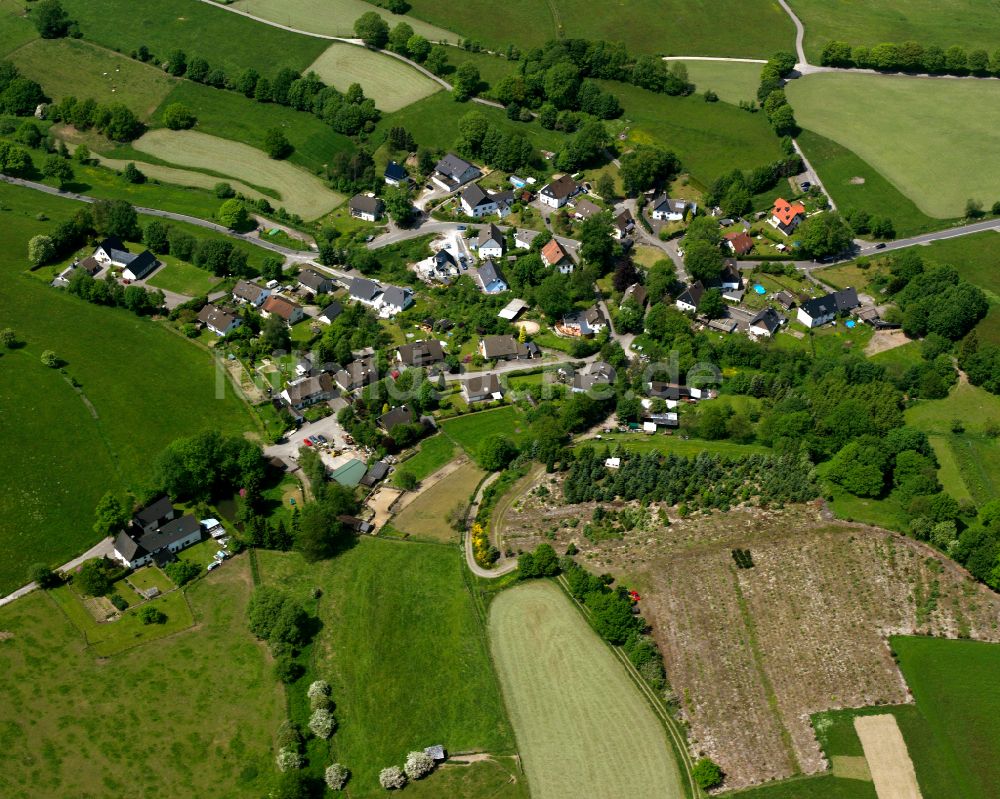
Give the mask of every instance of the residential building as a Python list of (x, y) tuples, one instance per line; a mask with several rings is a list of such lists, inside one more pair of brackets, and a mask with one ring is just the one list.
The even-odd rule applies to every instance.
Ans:
[(723, 238), (727, 247), (734, 255), (741, 256), (746, 255), (751, 252), (754, 246), (753, 241), (749, 234), (744, 230), (736, 232), (732, 232), (724, 234)]
[(489, 257), (478, 269), (477, 278), (485, 294), (494, 294), (501, 293), (508, 290), (509, 286), (503, 273), (498, 265)]
[(498, 314), (498, 317), (511, 321), (515, 320), (521, 313), (529, 307), (525, 301), (520, 299), (511, 300)]
[(300, 287), (309, 291), (315, 294), (325, 294), (333, 291), (334, 287), (333, 281), (327, 276), (320, 273), (313, 269), (307, 268), (300, 271), (297, 280)]
[(460, 195), (459, 202), (463, 213), (467, 216), (478, 218), (497, 212), (497, 201), (483, 190), (477, 183), (472, 183), (465, 188)]
[(494, 223), (490, 223), (480, 231), (477, 241), (477, 250), (479, 259), (496, 258), (500, 258), (506, 253), (506, 239), (503, 233)]
[(425, 341), (418, 341), (400, 346), (396, 354), (396, 359), (400, 364), (410, 367), (422, 367), (439, 363), (445, 359), (445, 353), (440, 341), (432, 339)]
[(271, 290), (249, 281), (239, 280), (233, 289), (232, 296), (235, 301), (242, 304), (248, 304), (254, 307), (259, 308), (271, 294)]
[(838, 314), (847, 312), (859, 307), (860, 303), (855, 289), (850, 288), (845, 289), (802, 302), (797, 311), (797, 320), (809, 328), (817, 327), (834, 320)]
[(790, 203), (782, 198), (776, 198), (768, 222), (775, 228), (787, 236), (791, 234), (805, 218), (805, 207), (798, 203)]
[(531, 248), (533, 240), (539, 235), (538, 231), (522, 229), (515, 232), (514, 243), (516, 248), (526, 250)]
[(599, 306), (594, 306), (584, 311), (577, 311), (564, 317), (559, 328), (560, 332), (570, 336), (589, 337), (601, 333), (609, 324)]
[(539, 254), (543, 263), (550, 267), (558, 268), (560, 273), (567, 274), (571, 273), (576, 265), (559, 242), (553, 237), (541, 250)]
[(143, 279), (150, 275), (160, 264), (149, 250), (146, 250), (137, 255), (132, 255), (122, 271), (122, 278), (128, 281), (134, 281)]
[(226, 335), (241, 325), (241, 321), (239, 317), (213, 304), (207, 304), (200, 311), (197, 318), (199, 322), (212, 332), (221, 337)]
[(674, 383), (653, 381), (648, 384), (647, 391), (650, 397), (663, 399), (667, 401), (669, 407), (674, 407), (669, 404), (673, 402), (701, 399), (704, 394), (702, 389), (691, 386), (686, 386)]
[(269, 317), (273, 314), (281, 318), (290, 326), (298, 322), (305, 316), (302, 308), (299, 304), (280, 296), (272, 295), (266, 299), (261, 308), (261, 313), (265, 318)]
[(634, 218), (629, 210), (625, 209), (614, 219), (612, 231), (614, 237), (619, 240), (624, 239), (631, 235), (635, 227), (635, 222)]
[(652, 424), (656, 427), (664, 427), (675, 428), (679, 426), (679, 415), (675, 412), (668, 412), (664, 413), (649, 413), (644, 416), (644, 430), (647, 424)]
[(336, 301), (332, 301), (331, 303), (321, 310), (317, 316), (317, 320), (325, 324), (329, 325), (343, 312), (342, 304)]
[(698, 207), (695, 203), (680, 199), (671, 199), (667, 194), (663, 194), (653, 200), (651, 204), (651, 218), (658, 221), (678, 222), (683, 220), (686, 212), (695, 213)]
[(401, 424), (411, 424), (415, 421), (413, 411), (405, 404), (392, 409), (379, 417), (378, 424), (385, 432), (390, 433), (393, 428)]
[(503, 399), (503, 390), (497, 375), (493, 373), (482, 374), (463, 381), (461, 392), (464, 399), (470, 406), (477, 403), (499, 400)]
[(480, 178), (483, 174), (477, 167), (454, 154), (448, 152), (437, 164), (431, 177), (432, 181), (445, 191), (451, 192), (467, 182)]
[(116, 536), (113, 546), (113, 556), (126, 567), (135, 569), (154, 561), (164, 563), (172, 559), (177, 552), (200, 541), (203, 535), (201, 523), (193, 515), (176, 516), (176, 512), (166, 497), (162, 497), (151, 505), (136, 514), (129, 526)]
[(512, 335), (488, 335), (481, 338), (479, 344), (479, 352), (486, 360), (516, 360), (531, 359), (541, 355), (540, 349), (532, 342), (520, 342)]
[(386, 184), (397, 187), (408, 185), (410, 179), (405, 167), (394, 161), (390, 161), (387, 166), (384, 172), (384, 180)]
[(796, 298), (788, 290), (781, 290), (774, 295), (773, 299), (781, 305), (784, 310), (788, 311), (796, 306)]
[(576, 202), (574, 206), (574, 217), (578, 220), (582, 221), (593, 217), (602, 212), (602, 209), (590, 200), (584, 198)]
[(518, 199), (514, 191), (506, 190), (507, 191), (495, 192), (490, 193), (490, 198), (496, 202), (496, 212), (500, 218), (505, 218), (510, 214), (513, 206)]
[(351, 198), (349, 202), (349, 208), (351, 216), (370, 222), (375, 222), (382, 216), (383, 206), (381, 199), (368, 194), (358, 194)]
[(382, 287), (378, 282), (362, 277), (353, 277), (348, 288), (349, 296), (352, 300), (359, 302), (372, 308), (377, 308), (381, 300), (383, 291)]
[(701, 281), (697, 281), (689, 286), (676, 298), (675, 305), (680, 311), (695, 313), (697, 308), (706, 289)]
[(744, 282), (737, 262), (732, 259), (725, 259), (723, 269), (719, 277), (719, 288), (726, 290), (738, 290), (743, 288)]
[(405, 310), (413, 304), (413, 290), (409, 287), (401, 287), (389, 285), (384, 288), (379, 305), (379, 315), (385, 318), (391, 318)]
[(335, 374), (334, 379), (339, 388), (346, 392), (353, 392), (377, 380), (378, 376), (374, 356), (366, 356), (352, 362)]
[(728, 334), (732, 333), (738, 328), (738, 324), (737, 320), (727, 316), (727, 317), (711, 319), (708, 323), (708, 327), (713, 330)]
[(167, 522), (175, 518), (176, 512), (167, 496), (163, 495), (135, 513), (132, 520), (132, 525), (137, 527), (144, 532), (150, 532), (157, 529)]
[(749, 324), (749, 331), (753, 336), (769, 338), (778, 331), (785, 320), (771, 307), (767, 307), (758, 312), (751, 320)]
[(104, 239), (99, 243), (92, 256), (97, 262), (103, 266), (123, 267), (135, 256), (128, 251), (127, 246), (122, 242), (120, 238), (111, 236)]
[(645, 287), (639, 283), (635, 283), (627, 288), (622, 297), (622, 305), (630, 301), (635, 303), (640, 309), (645, 308), (648, 297)]
[(539, 199), (542, 204), (555, 209), (561, 208), (574, 196), (580, 191), (580, 186), (568, 173), (549, 183), (539, 191)]
[(613, 384), (616, 378), (616, 372), (610, 364), (602, 361), (594, 361), (584, 371), (575, 373), (571, 384), (571, 391), (575, 393), (588, 392), (598, 386)]
[(301, 410), (321, 402), (329, 400), (337, 396), (337, 391), (333, 380), (329, 374), (323, 373), (316, 376), (304, 377), (289, 383), (280, 395), (289, 405), (297, 410)]

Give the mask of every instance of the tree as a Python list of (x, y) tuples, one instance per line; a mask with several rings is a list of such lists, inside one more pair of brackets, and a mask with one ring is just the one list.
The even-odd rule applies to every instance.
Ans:
[(291, 345), (290, 332), (286, 323), (275, 314), (271, 314), (263, 323), (261, 327), (261, 341), (267, 351), (272, 352), (286, 350), (290, 350)]
[[(295, 535), (295, 547), (309, 563), (330, 557), (334, 554), (339, 543), (349, 535), (349, 531), (344, 524), (337, 519), (336, 514), (330, 513), (325, 503), (313, 502), (303, 506), (299, 514), (298, 530)], [(329, 486), (327, 490), (336, 490)]]
[(152, 605), (145, 605), (139, 610), (137, 615), (144, 625), (157, 624), (164, 624), (167, 620), (167, 615)]
[(57, 179), (60, 189), (73, 179), (74, 176), (72, 167), (69, 162), (61, 157), (57, 154), (51, 154), (46, 157), (42, 167), (42, 173), (45, 177)]
[(400, 22), (391, 29), (388, 38), (389, 49), (404, 56), (409, 54), (408, 47), (408, 43), (414, 34), (413, 28), (408, 24), (404, 22)]
[(850, 249), (853, 243), (853, 237), (851, 229), (836, 212), (825, 212), (808, 218), (799, 226), (796, 235), (803, 251), (812, 258), (817, 259), (842, 253)]
[(124, 528), (129, 521), (131, 508), (127, 507), (113, 491), (107, 491), (99, 501), (94, 512), (95, 520), (92, 528), (96, 534), (102, 537), (112, 536)]
[(776, 132), (780, 136), (788, 136), (795, 135), (799, 130), (792, 107), (786, 104), (776, 109), (768, 118)]
[(377, 13), (372, 11), (362, 15), (354, 22), (354, 31), (357, 37), (363, 40), (366, 46), (377, 49), (383, 49), (389, 40), (389, 27), (386, 21)]
[(169, 105), (164, 109), (163, 116), (163, 122), (170, 130), (180, 130), (192, 128), (196, 124), (197, 119), (193, 112), (183, 103), (177, 102)]
[(122, 173), (122, 177), (129, 183), (134, 184), (141, 184), (146, 182), (146, 175), (140, 171), (133, 162), (128, 162)]
[(30, 239), (28, 245), (28, 259), (30, 264), (34, 267), (44, 264), (54, 258), (55, 254), (55, 247), (52, 238), (43, 234), (38, 234)]
[(41, 144), (42, 138), (42, 133), (36, 124), (30, 120), (25, 120), (18, 128), (15, 135), (16, 140), (20, 143), (32, 148), (36, 148)]
[(78, 586), (83, 593), (92, 596), (103, 596), (110, 590), (111, 584), (108, 573), (107, 561), (100, 559), (92, 559), (87, 561), (80, 567), (73, 578), (74, 584)]
[(636, 630), (639, 622), (632, 612), (631, 604), (628, 600), (616, 593), (595, 593), (587, 595), (586, 604), (591, 611), (591, 621), (598, 634), (614, 645), (622, 645)]
[(566, 281), (564, 276), (554, 272), (544, 279), (535, 291), (535, 300), (536, 304), (549, 320), (554, 321), (559, 320), (573, 309), (573, 299), (566, 290)]
[(563, 169), (570, 170), (596, 163), (603, 159), (606, 148), (610, 145), (610, 137), (604, 125), (598, 121), (592, 121), (583, 125), (566, 147), (557, 156), (558, 166)]
[(448, 55), (446, 50), (443, 46), (437, 45), (432, 46), (424, 64), (426, 68), (434, 74), (440, 76), (446, 70), (448, 63)]
[(218, 199), (228, 199), (234, 197), (236, 193), (232, 185), (227, 182), (219, 182), (214, 185), (213, 192)]
[(239, 231), (245, 230), (249, 227), (251, 222), (249, 214), (245, 205), (241, 200), (234, 198), (225, 201), (220, 207), (217, 214), (219, 221), (229, 229)]
[(47, 590), (60, 584), (60, 577), (47, 564), (39, 563), (31, 566), (29, 570), (29, 577), (30, 581), (36, 583), (40, 589)]
[(282, 129), (277, 127), (272, 127), (267, 130), (264, 140), (264, 149), (270, 158), (278, 160), (284, 159), (291, 154), (293, 148)]
[(702, 315), (710, 319), (718, 318), (724, 315), (726, 311), (726, 304), (722, 297), (721, 289), (713, 288), (706, 291), (703, 295), (697, 307), (697, 312)]
[(406, 48), (410, 55), (411, 59), (419, 63), (423, 63), (427, 58), (431, 50), (431, 43), (424, 37), (415, 33), (406, 43)]
[(85, 144), (80, 144), (75, 148), (74, 155), (74, 160), (81, 164), (89, 164), (91, 157), (91, 152)]
[(107, 124), (103, 132), (111, 139), (118, 142), (127, 142), (139, 137), (144, 129), (143, 124), (127, 106), (119, 103), (108, 106), (109, 115)]
[(97, 233), (104, 236), (115, 236), (124, 240), (136, 240), (140, 233), (136, 211), (129, 203), (123, 200), (99, 200), (91, 204), (94, 228)]
[(317, 708), (312, 712), (308, 726), (315, 736), (324, 740), (329, 739), (333, 733), (336, 726), (336, 722), (331, 712), (326, 708)]
[(405, 787), (407, 780), (405, 773), (397, 766), (391, 766), (381, 770), (379, 776), (379, 782), (382, 787), (387, 790), (397, 790)]
[(16, 346), (18, 342), (15, 331), (11, 328), (5, 328), (0, 331), (0, 345), (7, 349), (12, 349)]
[(412, 202), (409, 191), (396, 187), (391, 187), (386, 190), (383, 199), (385, 208), (397, 225), (406, 229), (412, 225), (418, 213)]
[(400, 469), (394, 476), (394, 481), (395, 485), (405, 491), (414, 489), (418, 482), (417, 478), (412, 472), (406, 469)]
[(680, 167), (679, 161), (674, 153), (654, 146), (639, 145), (631, 152), (621, 157), (621, 177), (626, 194), (632, 195), (660, 185), (674, 176)]
[(478, 68), (474, 65), (470, 63), (464, 63), (459, 66), (455, 73), (453, 81), (453, 96), (458, 102), (463, 102), (475, 95), (479, 87), (480, 81), (480, 74)]
[(694, 765), (692, 769), (692, 776), (702, 789), (707, 790), (716, 787), (721, 784), (724, 776), (720, 767), (709, 758), (700, 758)]
[(614, 200), (615, 192), (614, 180), (609, 173), (603, 173), (596, 182), (595, 187), (596, 192), (606, 201)]
[(331, 790), (338, 791), (342, 790), (348, 781), (350, 774), (349, 770), (340, 763), (332, 763), (324, 772), (324, 780), (326, 784)]
[(408, 754), (403, 768), (407, 778), (410, 780), (418, 780), (430, 774), (434, 768), (434, 762), (432, 758), (423, 751), (413, 751)]
[(885, 486), (888, 457), (883, 448), (874, 442), (865, 440), (850, 441), (831, 459), (827, 474), (828, 477), (854, 495), (864, 497), (877, 497), (883, 493)]
[(168, 238), (169, 230), (168, 226), (157, 220), (151, 220), (146, 226), (143, 232), (143, 244), (151, 251), (158, 254), (163, 254), (169, 252), (169, 243)]
[(182, 586), (194, 579), (201, 572), (201, 568), (198, 564), (191, 561), (183, 560), (175, 560), (164, 567), (165, 572), (172, 582), (178, 586)]
[(47, 39), (61, 38), (67, 35), (73, 22), (63, 8), (59, 0), (42, 0), (31, 9), (31, 17), (41, 37)]
[(488, 471), (500, 471), (507, 467), (518, 454), (517, 446), (511, 440), (501, 433), (497, 433), (486, 437), (481, 442), (477, 451), (477, 460), (482, 468)]
[(56, 368), (59, 364), (59, 360), (55, 352), (51, 350), (44, 350), (40, 359), (42, 364), (50, 368)]
[(719, 248), (705, 241), (697, 240), (686, 244), (684, 259), (685, 267), (692, 280), (699, 280), (703, 282), (707, 282), (715, 280), (721, 272), (724, 264), (724, 258)]

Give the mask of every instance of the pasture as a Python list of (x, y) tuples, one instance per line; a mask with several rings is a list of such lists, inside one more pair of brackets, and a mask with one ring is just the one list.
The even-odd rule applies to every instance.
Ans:
[[(408, 751), (441, 742), (451, 752), (484, 751), (496, 756), (513, 754), (514, 743), (473, 600), (464, 584), (462, 554), (454, 547), (362, 537), (333, 560), (308, 565), (296, 553), (258, 552), (263, 583), (278, 586), (305, 599), (317, 585), (324, 593), (318, 610), (323, 626), (314, 645), (312, 673), (331, 682), (339, 727), (332, 740), (333, 756), (352, 770), (350, 794), (360, 799), (386, 796), (377, 783), (378, 770), (390, 764), (400, 764)], [(435, 787), (449, 782), (440, 771), (421, 786), (425, 796), (449, 795)]]
[(759, 444), (743, 444), (722, 440), (684, 439), (679, 435), (666, 436), (662, 434), (650, 435), (635, 433), (618, 433), (602, 434), (601, 440), (589, 439), (581, 444), (601, 449), (606, 445), (613, 449), (618, 446), (628, 451), (641, 453), (655, 451), (693, 457), (702, 452), (709, 452), (731, 457), (769, 452), (768, 448)]
[(159, 159), (191, 168), (209, 170), (239, 179), (254, 185), (269, 187), (282, 197), (271, 204), (284, 206), (288, 211), (299, 214), (306, 219), (314, 219), (330, 211), (344, 200), (343, 196), (327, 188), (320, 179), (291, 164), (269, 158), (262, 150), (195, 131), (175, 131), (160, 129), (149, 131), (133, 143), (134, 147)]
[(166, 255), (159, 255), (159, 260), (163, 261), (164, 266), (157, 270), (147, 281), (148, 285), (170, 291), (191, 296), (207, 295), (218, 285), (219, 279), (210, 272), (199, 268), (194, 265)]
[(756, 101), (756, 93), (760, 80), (761, 64), (740, 62), (731, 62), (689, 60), (669, 63), (682, 63), (686, 67), (690, 81), (695, 84), (697, 93), (704, 95), (707, 90), (713, 90), (722, 101), (735, 105), (746, 100)]
[(490, 607), (489, 635), (494, 659), (534, 799), (572, 799), (579, 796), (592, 796), (682, 799), (686, 794), (679, 769), (659, 719), (609, 648), (597, 636), (563, 592), (551, 581), (536, 581), (507, 590), (495, 598)]
[(891, 182), (926, 215), (939, 218), (952, 218), (963, 214), (967, 198), (977, 198), (989, 205), (995, 200), (1000, 176), (1000, 83), (993, 81), (971, 81), (862, 74), (822, 73), (791, 81), (785, 89), (801, 126), (830, 139), (852, 151)]
[(353, 22), (363, 14), (372, 11), (383, 17), (391, 27), (401, 22), (407, 23), (414, 29), (414, 33), (421, 35), (433, 42), (444, 41), (456, 41), (458, 37), (452, 32), (409, 16), (397, 15), (361, 0), (235, 0), (233, 7), (256, 16), (298, 29), (324, 35), (350, 38), (354, 37)]
[[(264, 649), (247, 633), (244, 612), (249, 592), (250, 577), (245, 556), (194, 584), (187, 592), (198, 626), (116, 655), (108, 661), (99, 658), (49, 595), (39, 591), (0, 609), (0, 628), (11, 636), (0, 643), (0, 666), (6, 678), (0, 684), (0, 726), (4, 731), (6, 766), (0, 774), (0, 791), (6, 799), (34, 799), (40, 796), (87, 796), (96, 799), (117, 799), (128, 796), (218, 796), (226, 799), (262, 795), (273, 770), (271, 755), (272, 736), (284, 715), (284, 699), (272, 676)], [(151, 741), (165, 756), (150, 757)], [(220, 682), (220, 664), (224, 664), (225, 682)]]
[(6, 56), (18, 48), (38, 38), (37, 30), (26, 14), (24, 3), (17, 0), (0, 0), (0, 56)]
[(182, 49), (188, 58), (203, 57), (214, 67), (222, 68), (230, 78), (247, 68), (254, 68), (270, 78), (285, 66), (301, 72), (327, 47), (324, 41), (267, 26), (212, 5), (192, 0), (162, 0), (137, 6), (129, 0), (66, 0), (63, 5), (70, 17), (78, 21), (85, 39), (126, 54), (144, 44), (162, 61), (174, 49)]
[(513, 406), (505, 406), (500, 408), (477, 412), (442, 421), (441, 427), (445, 435), (452, 439), (472, 456), (476, 454), (480, 442), (486, 437), (497, 434), (503, 434), (517, 442), (527, 434), (528, 424), (522, 418), (517, 408)]
[[(0, 462), (5, 489), (0, 500), (0, 544), (7, 556), (0, 563), (0, 595), (24, 583), (28, 566), (40, 560), (57, 566), (97, 541), (91, 528), (93, 508), (107, 489), (129, 489), (138, 492), (151, 488), (149, 467), (158, 452), (173, 439), (213, 427), (232, 434), (254, 429), (254, 420), (246, 406), (228, 387), (217, 397), (217, 377), (210, 355), (151, 321), (122, 310), (96, 306), (64, 293), (25, 273), (27, 240), (73, 214), (80, 204), (4, 184), (0, 188), (0, 218), (7, 245), (0, 254), (0, 271), (9, 290), (0, 309), (0, 327), (12, 327), (26, 346), (0, 355), (0, 426), (8, 453), (18, 453)], [(65, 362), (64, 373), (42, 367), (39, 357), (50, 348)], [(44, 404), (29, 398), (45, 396)], [(78, 381), (79, 393), (69, 382)]]
[(936, 45), (944, 49), (959, 44), (968, 51), (980, 48), (992, 53), (996, 46), (996, 31), (1000, 21), (1000, 3), (994, 0), (909, 0), (905, 3), (876, 3), (854, 0), (832, 4), (823, 0), (788, 0), (805, 28), (804, 48), (811, 63), (819, 64), (823, 47), (831, 40), (844, 40), (853, 45), (873, 46), (882, 42), (919, 41), (923, 46)]
[(450, 438), (442, 434), (437, 434), (420, 442), (417, 452), (411, 457), (400, 463), (397, 472), (404, 471), (411, 473), (419, 481), (438, 470), (453, 458), (455, 454), (455, 445)]
[(634, 144), (657, 144), (674, 151), (694, 180), (707, 186), (721, 175), (735, 168), (747, 170), (776, 161), (782, 157), (780, 142), (762, 114), (750, 114), (727, 103), (705, 103), (701, 96), (671, 97), (629, 85), (598, 80), (601, 87), (617, 96), (625, 109), (624, 116), (616, 123), (629, 128), (628, 141)]
[(308, 69), (315, 72), (323, 82), (345, 92), (354, 83), (360, 84), (366, 97), (373, 99), (377, 108), (385, 113), (395, 111), (432, 94), (442, 89), (440, 85), (403, 62), (385, 54), (347, 44), (331, 44)]
[(171, 89), (176, 81), (161, 70), (81, 40), (69, 39), (46, 40), (38, 39), (22, 47), (10, 57), (23, 75), (39, 82), (48, 96), (57, 102), (69, 94), (81, 99), (92, 98), (102, 104), (123, 103), (142, 119), (147, 119)]
[[(594, 504), (561, 505), (561, 479), (545, 476), (548, 495), (523, 494), (516, 514), (508, 514), (502, 534), (505, 545), (525, 551), (546, 540), (560, 553), (573, 541), (590, 569), (623, 578), (642, 595), (641, 610), (661, 648), (673, 693), (680, 698), (694, 740), (727, 774), (726, 787), (735, 790), (765, 781), (822, 773), (827, 766), (807, 717), (825, 708), (899, 704), (907, 700), (898, 671), (883, 641), (884, 629), (997, 641), (995, 620), (1000, 608), (1000, 596), (970, 581), (954, 564), (909, 538), (851, 524), (826, 522), (813, 506), (789, 506), (782, 510), (743, 509), (684, 517), (668, 507), (669, 527), (658, 523), (659, 507), (650, 508), (631, 534), (591, 542), (582, 532), (593, 514)], [(754, 568), (736, 569), (732, 555), (733, 548), (750, 549)], [(774, 796), (799, 796), (791, 790)]]
[(471, 462), (460, 466), (453, 472), (422, 492), (393, 519), (392, 523), (395, 528), (416, 538), (444, 542), (456, 542), (459, 536), (447, 523), (448, 514), (458, 505), (468, 503), (486, 473)]

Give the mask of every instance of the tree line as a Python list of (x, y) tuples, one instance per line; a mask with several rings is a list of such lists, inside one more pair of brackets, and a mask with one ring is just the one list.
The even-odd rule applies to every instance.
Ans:
[(903, 72), (918, 73), (985, 76), (1000, 76), (1000, 49), (994, 51), (992, 55), (982, 48), (969, 50), (957, 44), (945, 49), (935, 45), (925, 45), (911, 40), (900, 43), (884, 42), (871, 47), (856, 45), (840, 40), (832, 40), (824, 47), (821, 54), (821, 65), (844, 68), (872, 69), (885, 72)]

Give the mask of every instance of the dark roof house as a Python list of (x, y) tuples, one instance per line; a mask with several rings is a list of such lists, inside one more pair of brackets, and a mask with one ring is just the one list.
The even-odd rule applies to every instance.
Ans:
[(432, 339), (427, 341), (418, 341), (400, 346), (397, 352), (397, 360), (401, 363), (408, 366), (419, 367), (444, 361), (445, 355), (441, 342)]

